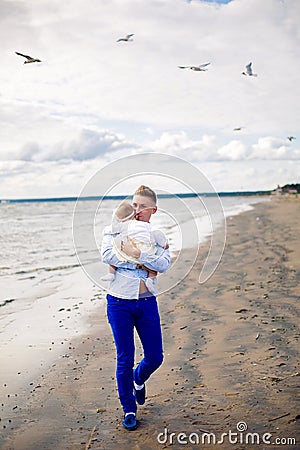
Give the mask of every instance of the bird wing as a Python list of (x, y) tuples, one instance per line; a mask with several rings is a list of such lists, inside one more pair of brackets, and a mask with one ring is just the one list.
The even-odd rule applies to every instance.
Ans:
[(191, 66), (177, 66), (182, 69), (191, 68)]
[(128, 34), (126, 35), (126, 39), (130, 39), (133, 35), (134, 36), (133, 32), (132, 34)]
[(23, 54), (19, 52), (14, 52), (18, 55), (24, 57), (29, 60), (35, 59), (31, 57), (31, 56)]
[(208, 66), (210, 63), (210, 62), (208, 63), (201, 64), (200, 63), (199, 68), (201, 68)]

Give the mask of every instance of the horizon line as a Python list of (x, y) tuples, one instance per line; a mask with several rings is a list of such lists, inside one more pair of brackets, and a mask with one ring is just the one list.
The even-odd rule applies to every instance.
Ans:
[[(20, 203), (31, 202), (29, 203), (38, 202), (64, 202), (68, 201), (72, 202), (79, 201), (107, 200), (122, 200), (133, 197), (132, 193), (129, 195), (121, 194), (119, 195), (100, 195), (80, 197), (73, 196), (34, 198), (15, 198), (11, 199), (7, 198), (0, 199), (0, 203)], [(184, 198), (189, 198), (201, 196), (207, 197), (216, 196), (240, 196), (263, 195), (268, 195), (275, 190), (257, 190), (255, 191), (227, 191), (213, 192), (191, 193), (158, 194), (157, 195), (157, 199), (164, 198), (171, 198), (175, 197)]]

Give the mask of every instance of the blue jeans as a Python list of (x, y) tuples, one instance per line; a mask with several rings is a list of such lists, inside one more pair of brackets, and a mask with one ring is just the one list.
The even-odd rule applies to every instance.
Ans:
[(153, 296), (136, 300), (130, 300), (117, 298), (107, 294), (107, 312), (108, 320), (112, 329), (117, 352), (117, 363), (116, 374), (119, 397), (124, 413), (131, 412), (136, 412), (137, 408), (136, 402), (133, 393), (133, 372), (135, 348), (134, 341), (134, 327), (135, 327), (143, 347), (144, 356), (134, 371), (135, 383), (142, 385), (161, 364), (163, 360), (163, 355), (162, 338), (159, 313), (156, 298)]

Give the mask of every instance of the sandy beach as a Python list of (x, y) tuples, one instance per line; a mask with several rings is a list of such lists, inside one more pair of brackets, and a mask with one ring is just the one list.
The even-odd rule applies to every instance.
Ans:
[[(299, 323), (300, 273), (300, 200), (283, 198), (256, 204), (253, 210), (227, 219), (227, 237), (224, 255), (214, 275), (203, 285), (198, 284), (199, 273), (207, 247), (201, 247), (194, 267), (182, 282), (159, 298), (164, 341), (165, 361), (147, 384), (147, 402), (138, 409), (139, 428), (133, 432), (126, 432), (121, 425), (122, 413), (117, 396), (115, 377), (115, 351), (110, 329), (106, 319), (104, 300), (99, 301), (98, 313), (91, 316), (87, 335), (70, 340), (66, 352), (46, 371), (18, 394), (8, 391), (2, 406), (14, 395), (11, 416), (1, 418), (0, 449), (5, 450), (37, 450), (138, 449), (149, 450), (163, 448), (222, 448), (227, 449), (276, 448), (295, 449), (300, 447), (299, 424), (300, 417), (298, 392), (299, 382)], [(185, 259), (189, 264), (190, 252), (185, 251)], [(137, 346), (137, 361), (142, 350)], [(210, 434), (202, 444), (205, 432)], [(245, 442), (247, 433), (249, 442)]]

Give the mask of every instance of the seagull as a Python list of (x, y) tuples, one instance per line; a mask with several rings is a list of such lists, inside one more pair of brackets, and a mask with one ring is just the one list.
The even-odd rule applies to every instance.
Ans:
[(293, 136), (288, 136), (287, 138), (290, 142), (295, 139), (297, 139)]
[(253, 74), (252, 69), (252, 62), (251, 62), (247, 65), (246, 66), (246, 72), (242, 72), (243, 75), (252, 76), (257, 77), (257, 74)]
[(117, 42), (123, 41), (128, 42), (128, 41), (132, 41), (134, 40), (130, 38), (135, 35), (133, 34), (127, 34), (125, 37), (121, 38), (118, 39)]
[(232, 130), (235, 131), (240, 131), (245, 127), (236, 127)]
[(25, 58), (26, 58), (26, 62), (25, 60), (24, 63), (25, 64), (37, 62), (43, 62), (40, 59), (34, 58), (28, 55), (25, 55), (21, 53), (17, 52), (15, 52), (16, 54)]
[(198, 66), (177, 66), (181, 69), (189, 69), (195, 71), (205, 71), (208, 69), (204, 68), (210, 64), (211, 63), (204, 63), (206, 64), (201, 64)]

